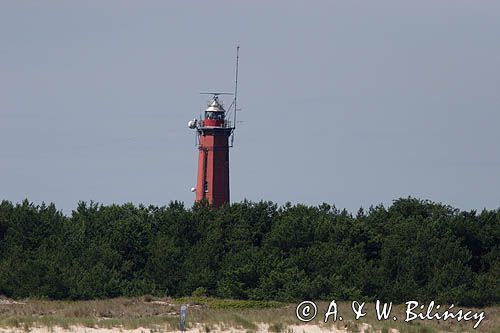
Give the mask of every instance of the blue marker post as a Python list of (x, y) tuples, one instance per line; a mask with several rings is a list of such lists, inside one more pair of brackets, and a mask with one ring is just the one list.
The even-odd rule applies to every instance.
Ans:
[(183, 332), (185, 331), (186, 317), (186, 312), (187, 308), (186, 305), (181, 305), (180, 310), (180, 328), (181, 332)]

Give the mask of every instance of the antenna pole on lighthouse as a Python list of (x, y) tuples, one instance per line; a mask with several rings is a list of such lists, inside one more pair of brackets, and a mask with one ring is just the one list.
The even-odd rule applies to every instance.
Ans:
[(238, 82), (238, 78), (239, 58), (239, 51), (240, 47), (239, 44), (236, 48), (236, 62), (235, 77), (235, 81), (234, 100), (234, 120), (233, 127), (236, 127), (236, 122), (237, 104), (237, 100)]

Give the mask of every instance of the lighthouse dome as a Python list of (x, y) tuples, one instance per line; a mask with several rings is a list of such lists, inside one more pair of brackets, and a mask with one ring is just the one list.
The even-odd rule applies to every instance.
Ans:
[(216, 99), (215, 99), (210, 102), (208, 108), (204, 111), (211, 112), (225, 112), (225, 111), (221, 103)]

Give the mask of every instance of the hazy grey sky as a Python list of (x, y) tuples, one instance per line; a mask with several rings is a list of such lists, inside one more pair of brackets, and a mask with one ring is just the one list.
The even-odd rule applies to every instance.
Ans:
[(194, 134), (185, 124), (204, 108), (207, 97), (197, 94), (202, 90), (233, 90), (235, 46), (241, 44), (239, 104), (243, 109), (230, 158), (232, 201), (253, 200), (315, 204), (326, 202), (352, 210), (411, 196), (447, 203), (462, 209), (498, 208), (500, 204), (500, 1), (461, 0), (389, 1), (11, 1), (0, 3), (0, 199), (54, 202), (67, 213), (81, 200), (94, 200), (105, 204), (129, 202), (161, 205), (177, 199), (191, 206), (195, 195), (189, 191), (196, 181), (197, 150), (194, 145)]

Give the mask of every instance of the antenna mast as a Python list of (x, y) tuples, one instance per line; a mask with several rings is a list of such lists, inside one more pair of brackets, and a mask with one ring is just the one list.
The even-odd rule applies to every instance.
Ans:
[(240, 46), (238, 45), (236, 49), (236, 61), (235, 80), (234, 100), (234, 120), (233, 127), (236, 127), (236, 121), (237, 105), (237, 101), (238, 81), (238, 77), (239, 57), (239, 50)]

